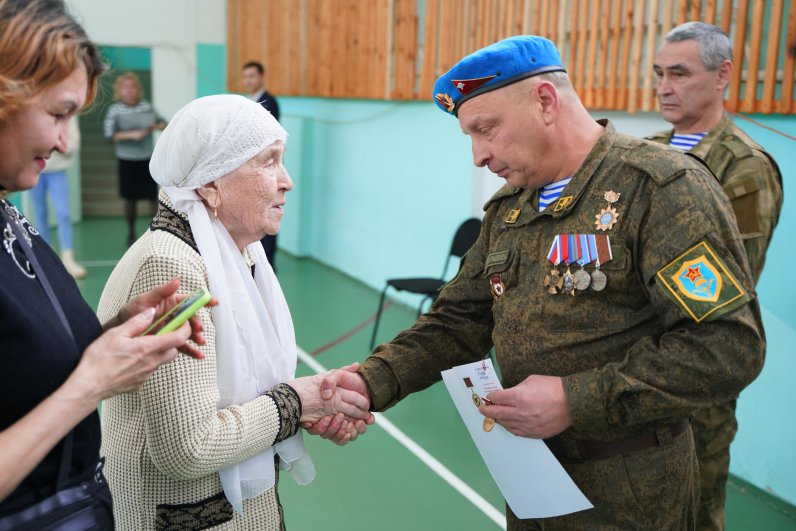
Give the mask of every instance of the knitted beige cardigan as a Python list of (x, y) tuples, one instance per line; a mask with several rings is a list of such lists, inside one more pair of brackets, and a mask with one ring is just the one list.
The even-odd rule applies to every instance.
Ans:
[[(202, 348), (205, 358), (199, 361), (182, 354), (174, 361), (159, 368), (139, 392), (120, 395), (104, 401), (102, 409), (102, 453), (107, 459), (105, 471), (113, 494), (117, 530), (139, 531), (161, 529), (278, 530), (283, 528), (283, 516), (275, 486), (257, 498), (244, 501), (244, 514), (236, 514), (224, 496), (218, 473), (220, 469), (243, 460), (294, 434), (298, 428), (299, 409), (298, 396), (283, 384), (247, 404), (217, 410), (215, 331), (209, 309), (199, 312), (207, 344)], [(173, 211), (168, 198), (161, 192), (161, 207), (153, 225), (165, 230), (150, 230), (126, 253), (111, 275), (101, 297), (98, 313), (103, 322), (111, 318), (128, 300), (177, 276), (181, 278), (180, 292), (189, 293), (207, 285), (207, 271), (195, 247), (186, 218)]]

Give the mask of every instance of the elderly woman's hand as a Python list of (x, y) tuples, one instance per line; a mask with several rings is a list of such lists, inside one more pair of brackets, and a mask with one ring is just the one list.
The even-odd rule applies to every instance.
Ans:
[[(155, 308), (155, 320), (188, 296), (176, 293), (181, 283), (178, 276), (170, 281), (152, 290), (137, 296), (121, 308), (115, 319), (105, 323), (105, 329), (119, 325), (148, 308)], [(190, 339), (198, 345), (204, 345), (203, 328), (199, 315), (194, 315), (188, 321), (191, 331)], [(177, 350), (198, 359), (204, 358), (200, 350), (190, 343), (186, 342)], [(208, 307), (217, 305), (218, 301), (214, 298), (208, 303)]]
[(361, 420), (368, 423), (373, 423), (373, 415), (368, 411), (369, 405), (369, 399), (357, 391), (340, 386), (333, 389), (326, 388), (325, 399), (321, 394), (322, 385), (325, 375), (315, 375), (296, 379), (287, 383), (298, 393), (302, 407), (302, 414), (300, 419), (301, 423), (314, 423), (327, 416), (332, 416), (341, 413), (351, 421)]

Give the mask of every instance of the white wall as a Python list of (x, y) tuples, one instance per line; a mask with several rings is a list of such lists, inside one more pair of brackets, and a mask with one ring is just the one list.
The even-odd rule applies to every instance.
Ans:
[(196, 97), (196, 44), (201, 43), (225, 44), (226, 40), (226, 2), (222, 0), (138, 0), (131, 2), (116, 0), (66, 0), (71, 10), (86, 29), (90, 38), (100, 45), (109, 46), (147, 47), (152, 49), (152, 100), (157, 110), (168, 118), (186, 103)]

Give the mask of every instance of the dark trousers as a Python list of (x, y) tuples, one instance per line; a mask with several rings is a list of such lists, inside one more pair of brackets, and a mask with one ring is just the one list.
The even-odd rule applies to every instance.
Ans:
[(691, 531), (695, 530), (699, 496), (699, 474), (692, 433), (690, 428), (667, 444), (633, 453), (579, 463), (562, 460), (562, 465), (595, 508), (559, 517), (531, 520), (520, 520), (507, 508), (507, 530), (512, 531), (598, 531), (631, 530), (668, 531)]

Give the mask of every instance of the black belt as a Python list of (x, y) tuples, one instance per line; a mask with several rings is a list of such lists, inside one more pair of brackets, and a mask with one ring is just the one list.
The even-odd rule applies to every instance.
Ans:
[(558, 459), (586, 461), (609, 458), (614, 456), (632, 453), (666, 444), (686, 432), (689, 425), (688, 419), (682, 419), (667, 426), (652, 432), (619, 440), (605, 441), (582, 439), (564, 439), (558, 436), (543, 440), (550, 450)]

